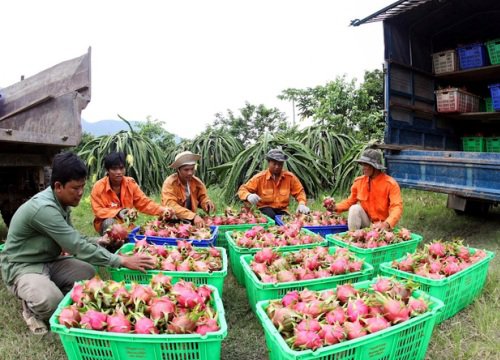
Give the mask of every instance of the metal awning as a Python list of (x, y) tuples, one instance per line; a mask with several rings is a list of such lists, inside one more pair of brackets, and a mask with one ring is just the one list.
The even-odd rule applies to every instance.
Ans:
[(361, 20), (357, 19), (351, 21), (351, 26), (358, 26), (367, 23), (382, 21), (393, 17), (433, 0), (400, 0), (388, 6)]

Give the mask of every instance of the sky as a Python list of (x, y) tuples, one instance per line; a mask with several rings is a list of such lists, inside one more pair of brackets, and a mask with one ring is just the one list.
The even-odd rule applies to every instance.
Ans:
[(134, 1), (96, 0), (78, 1), (62, 0), (18, 0), (4, 2), (0, 8), (0, 88), (18, 82), (21, 75), (28, 77), (58, 63), (84, 54), (92, 46), (92, 98), (81, 117), (90, 122), (118, 118), (117, 113), (129, 120), (145, 120), (148, 116), (166, 122), (165, 129), (184, 138), (193, 138), (213, 122), (216, 113), (243, 108), (246, 102), (279, 108), (292, 120), (293, 108), (290, 102), (277, 100), (283, 89), (316, 87), (345, 74), (347, 78), (362, 80), (365, 70), (381, 69), (383, 62), (383, 36), (381, 23), (366, 24), (359, 27), (349, 26), (351, 20), (363, 18), (388, 5), (395, 0), (231, 0)]

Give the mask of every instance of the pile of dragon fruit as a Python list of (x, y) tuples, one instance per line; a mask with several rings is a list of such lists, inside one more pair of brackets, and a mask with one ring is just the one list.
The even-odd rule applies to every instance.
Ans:
[(121, 255), (132, 256), (145, 253), (151, 256), (155, 260), (156, 264), (155, 270), (192, 272), (210, 272), (222, 270), (223, 265), (221, 253), (216, 247), (193, 247), (189, 241), (185, 240), (177, 240), (177, 247), (171, 246), (166, 246), (149, 244), (145, 238), (136, 242), (132, 250), (125, 252), (120, 252)]
[(315, 349), (353, 339), (377, 332), (396, 324), (404, 322), (429, 310), (429, 304), (425, 299), (412, 297), (413, 285), (398, 282), (388, 278), (379, 278), (370, 289), (356, 289), (349, 284), (340, 285), (334, 290), (313, 291), (307, 290), (288, 292), (282, 299), (270, 301), (266, 311), (268, 316), (285, 340), (289, 347), (295, 350)]
[(346, 225), (347, 223), (346, 219), (333, 212), (329, 211), (313, 211), (308, 214), (302, 214), (298, 213), (293, 215), (284, 215), (282, 218), (283, 223), (294, 223), (300, 226), (327, 226)]
[(237, 246), (247, 248), (256, 248), (273, 247), (297, 245), (306, 244), (319, 243), (324, 241), (321, 236), (313, 234), (311, 235), (300, 232), (300, 227), (295, 224), (291, 224), (287, 225), (270, 227), (267, 229), (261, 226), (255, 226), (248, 230), (243, 232), (239, 231), (233, 231), (232, 236)]
[(353, 253), (344, 248), (338, 248), (330, 255), (328, 248), (319, 246), (312, 249), (303, 249), (298, 251), (286, 253), (282, 253), (275, 251), (271, 248), (265, 248), (255, 254), (250, 266), (253, 271), (262, 282), (267, 283), (278, 283), (307, 280), (319, 278), (324, 278), (342, 274), (361, 271), (364, 262), (356, 258)]
[(77, 328), (120, 333), (151, 334), (204, 334), (219, 330), (217, 318), (217, 313), (210, 303), (212, 290), (205, 285), (197, 286), (192, 283), (181, 280), (175, 284), (171, 285), (171, 278), (160, 273), (153, 277), (149, 285), (142, 285), (133, 283), (129, 290), (123, 283), (110, 280), (104, 281), (96, 277), (82, 283), (75, 284), (70, 295), (74, 303), (62, 309), (58, 319), (59, 323), (69, 328)]
[(243, 207), (238, 211), (237, 211), (229, 207), (224, 210), (224, 215), (208, 216), (203, 217), (205, 224), (210, 225), (218, 226), (223, 225), (230, 225), (253, 224), (264, 224), (268, 222), (268, 219), (258, 210), (253, 210), (247, 207)]
[(450, 276), (458, 272), (467, 268), (486, 257), (486, 252), (483, 250), (473, 250), (463, 245), (461, 241), (451, 241), (447, 242), (435, 241), (425, 245), (424, 249), (418, 250), (412, 254), (408, 254), (405, 259), (398, 262), (393, 260), (392, 267), (406, 272), (414, 273), (417, 275), (433, 279), (442, 279)]
[(343, 242), (347, 243), (360, 248), (376, 248), (406, 241), (411, 239), (411, 233), (408, 229), (404, 228), (397, 229), (393, 231), (383, 229), (373, 224), (371, 227), (347, 232), (339, 236)]
[(142, 226), (138, 232), (138, 234), (147, 236), (166, 238), (193, 239), (191, 240), (203, 240), (210, 239), (212, 235), (209, 227), (197, 227), (191, 224), (181, 223), (177, 223), (173, 224), (159, 220), (155, 220), (149, 222)]

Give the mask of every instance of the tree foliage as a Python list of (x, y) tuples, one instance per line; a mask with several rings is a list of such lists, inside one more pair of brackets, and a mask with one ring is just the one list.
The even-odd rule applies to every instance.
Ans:
[(165, 162), (169, 164), (173, 161), (176, 152), (176, 148), (175, 135), (167, 131), (164, 127), (166, 125), (165, 121), (154, 119), (150, 116), (146, 116), (146, 122), (139, 122), (135, 124), (136, 129), (139, 134), (149, 139), (155, 143), (164, 151), (165, 155)]
[(317, 86), (313, 88), (299, 89), (292, 88), (284, 90), (278, 97), (283, 100), (293, 101), (297, 106), (299, 118), (311, 120), (315, 125), (327, 126), (338, 134), (347, 134), (362, 140), (368, 140), (372, 138), (382, 139), (383, 130), (383, 73), (378, 70), (370, 72), (365, 72), (365, 82), (357, 88), (355, 79), (348, 81), (345, 76), (338, 77), (322, 86)]
[(213, 125), (215, 129), (226, 132), (240, 141), (243, 145), (248, 145), (255, 141), (265, 133), (275, 133), (286, 130), (287, 126), (286, 115), (277, 108), (268, 108), (262, 104), (258, 105), (253, 105), (247, 102), (244, 107), (239, 110), (239, 114), (235, 114), (232, 110), (227, 110), (227, 114), (217, 113)]
[(216, 173), (212, 168), (231, 161), (243, 150), (243, 146), (241, 142), (230, 134), (220, 129), (208, 128), (191, 142), (184, 145), (193, 152), (201, 155), (201, 159), (198, 165), (197, 173), (205, 183), (207, 186), (219, 183), (219, 180)]
[(130, 127), (130, 131), (121, 131), (113, 135), (105, 135), (97, 137), (86, 143), (78, 153), (78, 154), (86, 163), (89, 169), (89, 174), (91, 174), (91, 181), (94, 182), (105, 175), (103, 160), (106, 155), (112, 152), (119, 151), (123, 151), (126, 156), (127, 175), (132, 176), (138, 183), (144, 192), (151, 194), (158, 192), (167, 174), (167, 163), (165, 160), (165, 154), (158, 144), (148, 137), (133, 130), (129, 122), (122, 118)]

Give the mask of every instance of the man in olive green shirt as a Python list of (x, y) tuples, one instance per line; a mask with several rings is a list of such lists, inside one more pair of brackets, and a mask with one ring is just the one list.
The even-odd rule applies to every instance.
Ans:
[[(87, 175), (87, 167), (75, 154), (69, 152), (56, 155), (52, 167), (51, 186), (37, 194), (19, 208), (13, 216), (8, 232), (4, 250), (0, 255), (0, 261), (2, 277), (8, 288), (23, 301), (23, 317), (32, 332), (36, 334), (43, 334), (48, 331), (46, 323), (66, 293), (71, 290), (74, 282), (92, 278), (95, 274), (95, 270), (91, 264), (101, 266), (124, 267), (142, 271), (153, 268), (154, 262), (149, 256), (133, 257), (122, 257), (111, 253), (100, 245), (108, 245), (111, 240), (105, 236), (101, 238), (86, 238), (73, 228), (70, 218), (70, 208), (78, 205), (82, 197)], [(74, 256), (61, 256), (62, 251)]]

